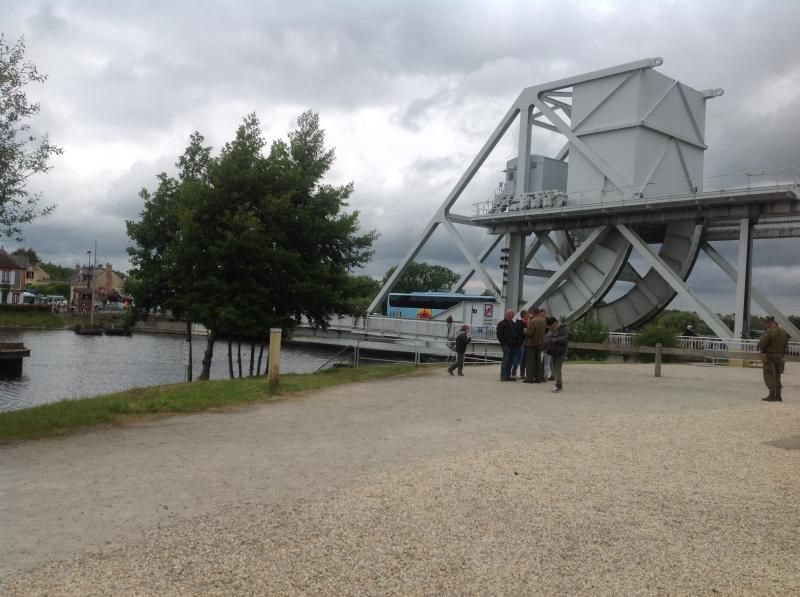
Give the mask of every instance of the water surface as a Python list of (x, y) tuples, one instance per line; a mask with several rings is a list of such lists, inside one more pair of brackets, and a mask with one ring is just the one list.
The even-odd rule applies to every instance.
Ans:
[[(0, 342), (22, 342), (31, 352), (31, 356), (24, 359), (22, 378), (0, 381), (0, 411), (18, 409), (65, 399), (91, 396), (129, 389), (185, 381), (186, 369), (181, 358), (185, 340), (179, 336), (138, 333), (130, 337), (100, 336), (82, 336), (66, 330), (0, 330)], [(281, 350), (281, 372), (300, 373), (313, 372), (330, 358), (331, 353), (323, 350), (301, 349), (285, 346)], [(227, 342), (216, 344), (212, 362), (211, 379), (228, 379)], [(193, 358), (195, 376), (199, 373), (205, 344), (205, 337), (194, 337)], [(244, 376), (249, 372), (249, 347), (242, 345), (242, 365)], [(262, 371), (267, 363), (265, 350)], [(234, 372), (238, 373), (234, 352)]]

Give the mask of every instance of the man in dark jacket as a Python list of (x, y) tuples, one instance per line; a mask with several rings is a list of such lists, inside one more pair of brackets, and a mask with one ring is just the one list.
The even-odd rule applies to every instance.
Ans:
[(519, 377), (524, 379), (525, 375), (526, 364), (524, 358), (525, 346), (524, 348), (525, 330), (527, 325), (528, 313), (525, 309), (519, 312), (517, 319), (514, 321), (514, 325), (516, 344), (512, 360), (511, 373), (511, 377), (517, 377), (517, 372), (519, 369)]
[(556, 386), (552, 391), (555, 393), (561, 392), (563, 387), (562, 372), (562, 366), (566, 356), (569, 334), (567, 326), (560, 324), (555, 317), (550, 317), (545, 321), (549, 330), (545, 338), (544, 350), (551, 356), (551, 370), (555, 377)]
[(453, 372), (457, 367), (459, 376), (463, 376), (463, 369), (466, 349), (468, 344), (472, 341), (468, 335), (469, 329), (469, 325), (462, 325), (455, 339), (455, 343), (456, 361), (448, 367), (448, 373), (453, 376)]
[(516, 337), (513, 319), (515, 313), (513, 309), (508, 309), (504, 315), (504, 319), (497, 324), (496, 331), (497, 339), (502, 349), (503, 355), (501, 364), (500, 381), (516, 381), (516, 378), (511, 377), (511, 363), (513, 356), (516, 343)]

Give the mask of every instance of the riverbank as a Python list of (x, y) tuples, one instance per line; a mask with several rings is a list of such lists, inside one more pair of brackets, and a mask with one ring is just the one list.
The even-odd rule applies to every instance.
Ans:
[(330, 369), (314, 374), (284, 374), (277, 386), (270, 387), (263, 376), (248, 378), (178, 384), (134, 389), (109, 395), (63, 401), (9, 412), (0, 412), (0, 444), (16, 441), (59, 436), (100, 426), (124, 426), (137, 420), (173, 414), (202, 412), (211, 409), (230, 408), (253, 402), (269, 400), (285, 395), (304, 392), (342, 384), (407, 374), (415, 370), (410, 364), (359, 368), (340, 368)]
[(800, 583), (800, 505), (799, 451), (784, 448), (800, 427), (800, 367), (788, 362), (783, 404), (764, 403), (760, 372), (740, 368), (664, 365), (663, 377), (654, 379), (652, 365), (574, 365), (566, 369), (565, 392), (552, 395), (549, 384), (498, 383), (496, 367), (468, 367), (464, 377), (450, 377), (443, 367), (423, 376), (407, 376), (328, 388), (289, 400), (274, 400), (186, 417), (168, 417), (134, 426), (38, 442), (21, 442), (0, 448), (3, 476), (0, 519), (6, 521), (0, 551), (1, 593), (12, 596), (38, 594), (122, 595), (337, 594), (797, 594)]
[(75, 324), (86, 323), (87, 317), (78, 317), (66, 314), (42, 312), (16, 312), (5, 310), (0, 310), (0, 329), (36, 329), (40, 330), (51, 329), (71, 329)]

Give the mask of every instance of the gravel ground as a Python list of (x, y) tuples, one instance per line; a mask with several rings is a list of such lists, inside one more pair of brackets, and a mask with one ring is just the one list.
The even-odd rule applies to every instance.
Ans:
[[(0, 590), (9, 595), (479, 594), (800, 594), (800, 452), (768, 444), (779, 440), (791, 447), (800, 431), (800, 368), (789, 365), (783, 404), (763, 404), (759, 370), (667, 365), (662, 379), (652, 379), (652, 365), (571, 365), (566, 368), (566, 393), (553, 396), (548, 387), (497, 383), (497, 369), (470, 368), (462, 380), (443, 373), (353, 386), (233, 412), (175, 418), (138, 427), (0, 449), (11, 498), (2, 560), (13, 556)], [(158, 497), (117, 502), (147, 475), (156, 478)], [(48, 527), (71, 517), (79, 496), (88, 515), (69, 533)], [(109, 477), (109, 459), (121, 466), (139, 462), (126, 476)], [(120, 513), (116, 527), (103, 526), (103, 510)], [(36, 499), (49, 466), (51, 495)], [(55, 472), (64, 457), (74, 461), (68, 476)], [(178, 514), (160, 505), (188, 502)], [(72, 497), (59, 509), (59, 488)], [(139, 459), (124, 459), (138, 445)], [(173, 462), (175, 450), (181, 452), (180, 467)], [(212, 452), (221, 460), (209, 468)]]

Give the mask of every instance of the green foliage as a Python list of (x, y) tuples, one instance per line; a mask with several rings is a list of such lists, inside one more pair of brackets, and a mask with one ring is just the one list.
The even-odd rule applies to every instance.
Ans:
[(663, 310), (653, 321), (673, 331), (676, 335), (680, 335), (685, 329), (687, 325), (692, 325), (694, 330), (697, 335), (714, 335), (710, 328), (701, 319), (697, 313), (677, 310)]
[[(591, 311), (582, 318), (570, 326), (570, 341), (574, 342), (603, 343), (608, 339), (609, 329), (601, 324), (595, 311)], [(568, 356), (568, 360), (590, 360), (605, 361), (608, 357), (608, 353), (604, 351), (600, 351), (576, 349), (570, 349)]]
[(28, 290), (35, 290), (37, 294), (44, 295), (54, 295), (66, 297), (69, 297), (70, 291), (70, 285), (66, 282), (41, 282), (33, 284), (28, 284)]
[(391, 365), (351, 369), (337, 368), (314, 374), (281, 376), (279, 385), (270, 388), (263, 377), (138, 388), (105, 396), (65, 401), (24, 409), (0, 413), (0, 444), (14, 441), (63, 435), (98, 425), (122, 425), (131, 419), (175, 413), (199, 412), (214, 408), (224, 408), (342, 384), (407, 374), (416, 369), (411, 365)]
[[(273, 141), (268, 154), (256, 114), (246, 116), (234, 135), (215, 158), (199, 133), (193, 134), (186, 151), (178, 162), (178, 178), (158, 175), (159, 185), (153, 193), (143, 189), (144, 208), (140, 221), (127, 222), (133, 279), (128, 288), (138, 305), (146, 310), (158, 306), (171, 310), (176, 316), (201, 323), (217, 335), (243, 339), (265, 337), (270, 327), (294, 328), (302, 316), (324, 327), (332, 314), (354, 308), (348, 271), (364, 265), (371, 256), (376, 233), (359, 234), (358, 212), (344, 213), (354, 185), (333, 186), (322, 182), (334, 159), (334, 152), (326, 148), (318, 116), (310, 111), (301, 115), (287, 140)], [(204, 361), (204, 375), (211, 362)]]
[[(74, 318), (68, 315), (50, 312), (50, 307), (45, 305), (0, 305), (0, 328), (57, 329), (66, 329), (79, 322), (81, 318)], [(14, 309), (5, 307), (17, 307)]]
[(39, 103), (29, 103), (26, 94), (26, 85), (43, 82), (47, 77), (39, 73), (35, 65), (26, 61), (24, 39), (19, 39), (15, 45), (9, 45), (0, 33), (0, 225), (5, 235), (19, 237), (21, 230), (19, 225), (51, 212), (55, 206), (38, 208), (39, 195), (29, 193), (26, 187), (29, 179), (35, 174), (47, 172), (50, 168), (48, 164), (51, 157), (63, 151), (50, 143), (46, 133), (39, 139), (32, 134), (29, 119), (39, 113)]
[(16, 257), (20, 257), (27, 260), (28, 263), (32, 265), (38, 263), (40, 260), (38, 255), (33, 248), (19, 248), (13, 251), (12, 255)]
[[(448, 292), (459, 280), (460, 276), (448, 268), (440, 265), (433, 265), (426, 263), (411, 262), (397, 281), (392, 291), (401, 293), (412, 292)], [(392, 265), (384, 275), (381, 285), (386, 283), (397, 267)]]
[(44, 262), (40, 265), (47, 273), (53, 281), (67, 282), (71, 276), (75, 273), (75, 268), (73, 268), (62, 266), (49, 262)]
[[(648, 324), (634, 339), (635, 346), (643, 346), (654, 347), (659, 343), (665, 348), (674, 348), (678, 346), (677, 334), (674, 329), (668, 327), (658, 322)], [(637, 359), (641, 362), (654, 362), (654, 355), (650, 354), (637, 354)], [(674, 359), (674, 357), (670, 357), (664, 356), (664, 363)]]
[(381, 287), (381, 283), (370, 276), (361, 275), (359, 276), (348, 276), (345, 282), (344, 300), (342, 314), (349, 315), (357, 317), (366, 315), (369, 306), (372, 300), (379, 291)]
[(4, 311), (14, 313), (27, 313), (44, 312), (46, 313), (51, 311), (51, 307), (48, 305), (20, 304), (16, 304), (0, 303), (0, 311)]

